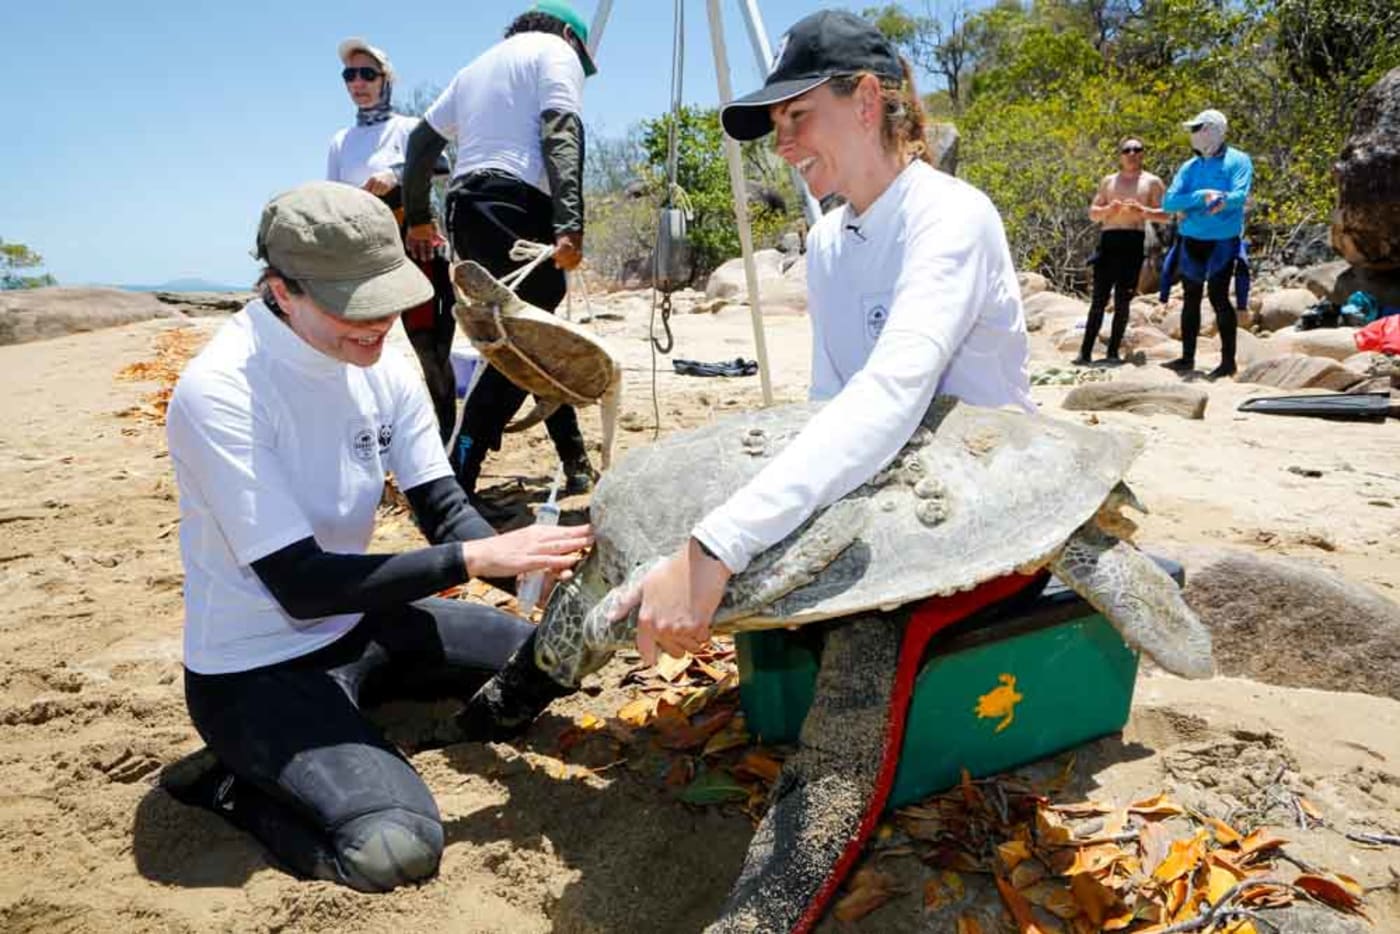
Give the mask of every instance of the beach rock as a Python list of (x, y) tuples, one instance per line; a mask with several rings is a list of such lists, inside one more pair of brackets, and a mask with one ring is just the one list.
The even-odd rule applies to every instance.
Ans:
[[(806, 308), (805, 261), (801, 259), (791, 265), (787, 273), (783, 272), (784, 253), (774, 249), (755, 251), (754, 258), (757, 270), (760, 301), (765, 311), (800, 311)], [(748, 302), (749, 298), (742, 256), (725, 262), (710, 274), (705, 287), (705, 296), (707, 300), (722, 299), (732, 302)]]
[(1350, 265), (1345, 261), (1335, 261), (1308, 267), (1299, 273), (1300, 285), (1308, 290), (1318, 299), (1330, 298), (1334, 290), (1337, 279)]
[(1022, 272), (1017, 274), (1018, 282), (1023, 300), (1033, 295), (1045, 292), (1048, 288), (1048, 282), (1044, 276), (1033, 272)]
[(1023, 298), (1023, 308), (1026, 313), (1045, 313), (1049, 315), (1067, 315), (1071, 309), (1081, 317), (1087, 313), (1087, 303), (1074, 297), (1048, 290), (1034, 293)]
[[(1157, 326), (1174, 339), (1180, 340), (1182, 336), (1181, 317), (1181, 312), (1179, 307), (1168, 310)], [(1213, 311), (1209, 307), (1204, 301), (1201, 313), (1201, 325), (1199, 336), (1210, 337), (1218, 334), (1218, 328)]]
[(1243, 550), (1222, 547), (1187, 549), (1175, 557), (1186, 567), (1185, 600), (1213, 632), (1215, 655), (1221, 674), (1243, 677), (1278, 685), (1366, 693), (1400, 699), (1400, 606), (1376, 591), (1304, 560), (1267, 557)]
[(1123, 381), (1112, 381), (1078, 386), (1067, 394), (1062, 404), (1063, 409), (1077, 411), (1121, 410), (1143, 415), (1158, 414), (1175, 414), (1188, 419), (1202, 419), (1209, 399), (1208, 394), (1203, 390), (1183, 383), (1142, 383)]
[(1383, 306), (1400, 307), (1400, 270), (1390, 271), (1373, 270), (1356, 267), (1349, 267), (1340, 273), (1335, 281), (1329, 299), (1339, 306), (1344, 305), (1351, 294), (1358, 291), (1367, 292), (1377, 299)]
[(1280, 287), (1288, 288), (1301, 287), (1302, 283), (1301, 274), (1302, 270), (1297, 266), (1293, 265), (1287, 265), (1280, 268), (1274, 275), (1278, 282)]
[(1304, 311), (1316, 304), (1318, 299), (1309, 289), (1299, 288), (1289, 288), (1261, 295), (1258, 311), (1258, 318), (1261, 328), (1268, 331), (1278, 331), (1296, 324)]
[(1377, 351), (1363, 351), (1346, 358), (1342, 362), (1344, 366), (1366, 376), (1390, 376), (1394, 374), (1400, 374), (1400, 359)]
[(1286, 352), (1321, 357), (1327, 357), (1341, 362), (1357, 353), (1354, 335), (1357, 329), (1348, 327), (1320, 328), (1306, 331), (1286, 330), (1275, 334), (1272, 339)]
[(1396, 387), (1391, 377), (1367, 377), (1345, 390), (1349, 394), (1372, 393), (1393, 393)]
[(1237, 333), (1236, 363), (1242, 369), (1261, 361), (1281, 356), (1288, 352), (1287, 348), (1281, 346), (1273, 340), (1262, 338), (1247, 330), (1240, 329)]
[(1151, 325), (1130, 325), (1124, 335), (1121, 350), (1124, 356), (1163, 344), (1175, 343), (1171, 337), (1164, 332)]
[(1400, 67), (1396, 67), (1381, 78), (1359, 101), (1354, 112), (1351, 131), (1333, 168), (1338, 182), (1338, 205), (1332, 216), (1332, 245), (1351, 265), (1377, 269), (1400, 269)]
[(1237, 381), (1286, 389), (1316, 388), (1343, 391), (1361, 381), (1363, 377), (1332, 359), (1290, 353), (1255, 362), (1244, 367), (1237, 375)]
[(185, 315), (161, 301), (154, 294), (103, 288), (51, 287), (36, 289), (0, 292), (0, 345), (21, 343), (160, 318), (185, 319)]
[(257, 296), (255, 292), (169, 292), (160, 291), (152, 293), (157, 299), (189, 317), (218, 317), (237, 312)]

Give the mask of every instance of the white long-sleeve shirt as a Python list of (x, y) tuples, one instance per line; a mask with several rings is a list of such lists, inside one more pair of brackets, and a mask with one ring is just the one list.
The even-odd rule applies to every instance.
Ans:
[(794, 531), (816, 511), (848, 494), (890, 463), (911, 436), (936, 392), (954, 395), (971, 404), (1035, 410), (1029, 394), (1029, 349), (1018, 284), (1000, 216), (981, 191), (918, 160), (910, 164), (862, 216), (847, 206), (826, 214), (809, 232), (807, 244), (808, 304), (813, 336), (811, 399), (828, 401), (797, 436), (761, 472), (695, 527), (691, 533), (735, 573), (742, 571), (753, 558)]
[(408, 136), (418, 123), (417, 118), (394, 114), (386, 121), (365, 126), (355, 125), (340, 130), (332, 137), (327, 158), (327, 179), (362, 187), (370, 176), (386, 169), (401, 175), (405, 157)]

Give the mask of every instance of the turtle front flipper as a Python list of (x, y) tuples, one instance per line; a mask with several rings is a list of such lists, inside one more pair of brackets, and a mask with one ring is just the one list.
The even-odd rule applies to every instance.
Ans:
[(1129, 645), (1142, 650), (1167, 671), (1188, 678), (1210, 678), (1215, 672), (1210, 632), (1185, 602), (1176, 582), (1158, 565), (1129, 542), (1118, 540), (1090, 521), (1072, 535), (1049, 566), (1056, 575), (1106, 617)]

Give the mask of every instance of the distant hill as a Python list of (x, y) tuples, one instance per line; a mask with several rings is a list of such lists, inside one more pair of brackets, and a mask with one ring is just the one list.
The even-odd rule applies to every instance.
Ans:
[(228, 285), (197, 278), (180, 278), (156, 285), (120, 284), (114, 287), (124, 290), (138, 292), (246, 292), (250, 290), (249, 285)]

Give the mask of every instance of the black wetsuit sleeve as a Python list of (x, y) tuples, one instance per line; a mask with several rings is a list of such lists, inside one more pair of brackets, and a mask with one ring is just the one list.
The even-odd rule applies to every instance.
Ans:
[(284, 610), (295, 619), (312, 619), (344, 613), (363, 612), (399, 605), (423, 598), (467, 581), (468, 573), (460, 544), (447, 543), (397, 554), (342, 554), (323, 551), (313, 537), (307, 537), (253, 562), (251, 568)]
[(584, 128), (578, 113), (548, 110), (541, 113), (541, 144), (553, 201), (553, 227), (556, 235), (584, 231), (583, 171), (585, 152)]
[(419, 527), (428, 541), (435, 544), (473, 540), (495, 536), (495, 531), (470, 504), (459, 483), (452, 477), (442, 477), (408, 489), (405, 493)]
[(432, 222), (430, 191), (434, 168), (448, 141), (442, 136), (425, 120), (420, 120), (408, 138), (402, 181), (402, 186), (406, 226), (412, 226)]

